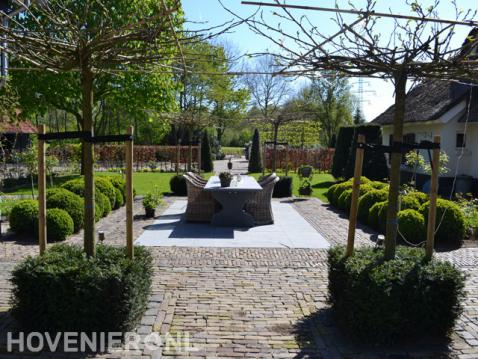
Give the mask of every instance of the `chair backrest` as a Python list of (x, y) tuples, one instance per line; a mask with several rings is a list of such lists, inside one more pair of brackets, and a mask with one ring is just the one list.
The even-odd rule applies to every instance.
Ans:
[(275, 177), (268, 179), (268, 181), (262, 184), (261, 185), (263, 189), (263, 193), (267, 193), (268, 196), (269, 191), (271, 196), (275, 185), (279, 180), (279, 177), (275, 176), (277, 177)]
[(184, 178), (186, 179), (186, 183), (195, 187), (196, 188), (198, 188), (203, 189), (205, 185), (199, 182), (193, 177), (192, 177), (188, 174), (183, 174)]
[(274, 173), (273, 173), (263, 178), (260, 182), (259, 180), (259, 184), (263, 187), (272, 181), (276, 180), (275, 179), (279, 180), (279, 177)]

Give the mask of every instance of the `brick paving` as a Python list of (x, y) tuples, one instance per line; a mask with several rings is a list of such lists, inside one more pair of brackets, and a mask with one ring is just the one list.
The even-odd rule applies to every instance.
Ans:
[[(138, 335), (145, 337), (155, 334), (164, 335), (168, 333), (174, 337), (183, 339), (182, 346), (162, 347), (158, 351), (142, 346), (138, 350), (98, 355), (103, 358), (317, 358), (403, 358), (407, 357), (434, 358), (445, 357), (478, 358), (478, 249), (466, 248), (437, 254), (452, 261), (469, 274), (466, 289), (468, 294), (465, 304), (465, 310), (452, 334), (450, 343), (416, 343), (405, 348), (377, 348), (355, 343), (342, 335), (335, 325), (326, 300), (327, 282), (326, 251), (309, 249), (261, 248), (195, 248), (163, 247), (152, 249), (155, 260), (153, 290), (146, 313), (136, 331)], [(325, 237), (333, 244), (344, 244), (347, 232), (347, 219), (315, 199), (293, 202), (294, 207)], [(8, 327), (8, 297), (9, 291), (8, 274), (15, 262), (36, 249), (10, 242), (0, 261), (0, 328)], [(99, 227), (105, 230), (107, 243), (123, 245), (124, 237), (123, 233), (124, 213), (119, 210), (100, 222)], [(362, 226), (357, 232), (357, 245), (373, 245), (376, 233)], [(135, 222), (135, 236), (151, 223), (137, 216)], [(81, 235), (69, 238), (70, 242), (81, 242)], [(39, 357), (64, 357), (60, 354), (45, 355)], [(142, 211), (137, 201), (134, 213)], [(76, 357), (72, 354), (64, 355), (69, 358)], [(0, 354), (0, 358), (10, 357)]]

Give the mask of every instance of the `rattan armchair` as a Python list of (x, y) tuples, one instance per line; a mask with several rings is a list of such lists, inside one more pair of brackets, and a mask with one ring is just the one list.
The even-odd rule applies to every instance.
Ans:
[(196, 173), (192, 172), (187, 172), (186, 174), (190, 177), (196, 180), (196, 182), (197, 182), (204, 185), (207, 183), (207, 180), (203, 178), (203, 177)]
[(270, 224), (274, 223), (274, 220), (271, 203), (272, 199), (272, 195), (275, 184), (279, 179), (274, 173), (261, 181), (259, 183), (263, 189), (257, 192), (251, 200), (246, 203), (245, 210), (253, 216), (256, 225), (263, 225)]
[(186, 211), (186, 220), (189, 222), (210, 222), (214, 214), (215, 210), (215, 201), (212, 196), (211, 193), (204, 190), (204, 184), (200, 183), (194, 178), (187, 174), (184, 175), (186, 180), (188, 201)]

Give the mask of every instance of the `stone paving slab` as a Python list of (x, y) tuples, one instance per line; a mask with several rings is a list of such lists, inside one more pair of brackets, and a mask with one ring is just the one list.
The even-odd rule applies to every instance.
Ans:
[(177, 200), (151, 225), (143, 233), (135, 242), (136, 245), (151, 246), (213, 247), (215, 247), (278, 248), (328, 248), (329, 244), (320, 233), (297, 212), (292, 205), (284, 201), (273, 201), (272, 208), (275, 220), (274, 224), (248, 228), (216, 227), (206, 223), (187, 223), (184, 214), (188, 202), (184, 200)]

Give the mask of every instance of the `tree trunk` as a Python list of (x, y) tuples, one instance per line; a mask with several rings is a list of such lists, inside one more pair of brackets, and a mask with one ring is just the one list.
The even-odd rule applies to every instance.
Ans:
[[(83, 162), (84, 183), (85, 187), (84, 192), (84, 210), (85, 214), (84, 231), (84, 247), (85, 251), (88, 256), (95, 256), (96, 252), (95, 243), (95, 199), (94, 176), (94, 161), (93, 144), (88, 141), (83, 141)], [(82, 101), (83, 131), (90, 132), (93, 136), (93, 119), (92, 115), (93, 97), (93, 74), (89, 67), (83, 67), (81, 75), (81, 80), (83, 95)]]
[[(397, 152), (391, 152), (390, 185), (388, 203), (385, 244), (385, 259), (388, 260), (395, 258), (397, 229), (398, 229), (397, 215), (399, 208), (399, 197), (400, 173), (402, 154)], [(403, 126), (405, 111), (406, 85), (407, 81), (407, 74), (404, 69), (395, 76), (395, 100), (394, 119), (393, 142), (401, 142), (403, 135)]]
[(272, 163), (272, 173), (276, 172), (276, 163), (277, 147), (278, 131), (279, 125), (277, 124), (273, 124), (273, 144)]

